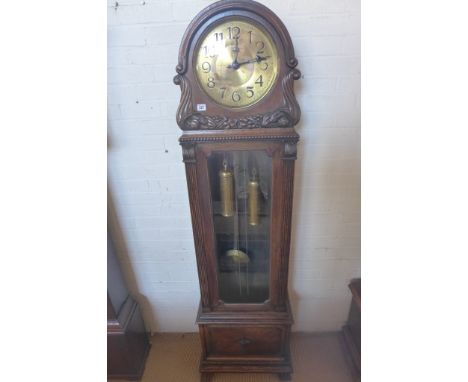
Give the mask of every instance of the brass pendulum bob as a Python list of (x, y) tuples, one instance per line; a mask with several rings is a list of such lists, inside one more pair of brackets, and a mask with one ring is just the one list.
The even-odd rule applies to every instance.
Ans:
[(220, 189), (221, 199), (221, 212), (222, 216), (226, 217), (230, 217), (234, 215), (233, 198), (233, 175), (232, 171), (228, 167), (227, 162), (225, 159), (223, 162), (223, 168), (219, 172)]
[(240, 263), (247, 264), (250, 260), (249, 256), (244, 252), (238, 249), (231, 249), (226, 252), (226, 256), (230, 257), (235, 263)]
[(257, 177), (255, 168), (254, 167), (252, 179), (249, 180), (248, 185), (248, 210), (249, 216), (248, 221), (249, 225), (253, 226), (257, 226), (259, 223), (259, 183)]

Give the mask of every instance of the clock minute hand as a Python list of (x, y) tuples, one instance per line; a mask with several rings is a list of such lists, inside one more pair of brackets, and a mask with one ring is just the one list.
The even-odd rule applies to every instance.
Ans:
[(235, 47), (233, 48), (232, 49), (235, 54), (234, 62), (237, 62), (238, 56), (240, 50), (238, 44), (239, 38), (235, 38)]
[(242, 62), (239, 62), (239, 65), (247, 64), (248, 63), (260, 63), (260, 62), (265, 60), (269, 58), (271, 56), (265, 56), (263, 57), (259, 55), (257, 55), (256, 58), (247, 60)]
[(269, 58), (271, 56), (264, 56), (264, 57), (257, 55), (256, 58), (247, 60), (246, 61), (238, 62), (236, 61), (235, 63), (228, 65), (228, 68), (232, 68), (236, 69), (242, 65), (250, 63), (259, 63)]

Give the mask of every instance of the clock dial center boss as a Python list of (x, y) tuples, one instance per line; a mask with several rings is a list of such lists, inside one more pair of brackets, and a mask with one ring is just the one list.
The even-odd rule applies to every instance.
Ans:
[(253, 22), (240, 19), (230, 19), (218, 24), (206, 31), (196, 49), (194, 56), (197, 80), (200, 86), (210, 98), (220, 105), (232, 108), (248, 107), (258, 102), (269, 93), (277, 78), (279, 61), (276, 48), (269, 33), (262, 27)]

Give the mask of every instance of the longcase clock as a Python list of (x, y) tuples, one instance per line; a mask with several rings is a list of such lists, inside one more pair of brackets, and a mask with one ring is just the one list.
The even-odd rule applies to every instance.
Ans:
[(189, 25), (182, 39), (174, 82), (181, 87), (181, 97), (176, 118), (183, 133), (180, 139), (186, 171), (201, 295), (200, 307), (197, 317), (202, 345), (200, 367), (201, 381), (207, 381), (213, 372), (258, 372), (277, 373), (282, 380), (288, 380), (292, 371), (289, 344), (292, 316), (287, 292), (294, 168), (298, 135), (294, 129), (300, 117), (300, 109), (294, 95), (293, 84), (300, 76), (289, 33), (279, 18), (270, 10), (257, 2), (244, 0), (228, 1), (223, 0), (209, 6), (200, 12)]

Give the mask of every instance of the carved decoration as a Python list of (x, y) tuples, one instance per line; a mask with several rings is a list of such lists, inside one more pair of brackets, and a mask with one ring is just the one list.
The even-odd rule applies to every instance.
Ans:
[(174, 77), (174, 84), (181, 86), (181, 97), (179, 105), (177, 112), (177, 121), (181, 128), (186, 125), (185, 122), (188, 116), (194, 113), (192, 102), (192, 97), (191, 86), (189, 82), (185, 76), (179, 74)]
[(189, 143), (222, 142), (237, 141), (269, 141), (276, 140), (283, 141), (287, 140), (290, 144), (294, 144), (298, 141), (298, 137), (296, 134), (292, 135), (263, 135), (246, 135), (224, 136), (182, 136), (179, 140), (182, 145)]
[(297, 69), (293, 69), (283, 78), (282, 85), (284, 97), (283, 107), (277, 110), (263, 114), (259, 114), (240, 118), (229, 118), (225, 116), (215, 116), (203, 115), (199, 113), (194, 113), (191, 98), (191, 91), (190, 84), (184, 76), (178, 75), (174, 77), (174, 82), (181, 86), (182, 95), (177, 114), (178, 124), (185, 130), (197, 130), (201, 129), (208, 130), (237, 129), (264, 128), (270, 128), (294, 126), (300, 120), (300, 108), (294, 96), (293, 81), (299, 79), (302, 73)]
[(287, 112), (290, 116), (293, 125), (298, 124), (300, 117), (300, 108), (294, 94), (294, 80), (298, 80), (301, 76), (301, 72), (297, 69), (291, 69), (288, 73), (283, 79), (282, 85), (283, 89), (284, 103), (284, 108), (287, 109)]
[(277, 127), (285, 127), (291, 125), (291, 117), (285, 110), (278, 110), (269, 113), (250, 116), (242, 118), (230, 118), (223, 116), (210, 116), (198, 114), (193, 114), (186, 119), (184, 125), (186, 130), (207, 129), (205, 130), (220, 129), (239, 129), (254, 128)]
[(194, 163), (196, 162), (195, 153), (195, 146), (192, 144), (183, 144), (182, 147), (183, 157), (183, 161), (186, 163)]
[(290, 142), (286, 142), (284, 146), (284, 152), (283, 159), (295, 160), (297, 156), (297, 144), (296, 146), (297, 141), (288, 141)]

